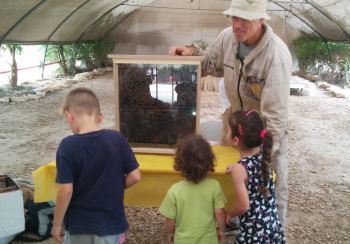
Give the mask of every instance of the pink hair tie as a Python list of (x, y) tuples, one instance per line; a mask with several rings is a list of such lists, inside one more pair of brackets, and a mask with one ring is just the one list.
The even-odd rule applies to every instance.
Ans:
[(267, 131), (268, 130), (264, 129), (260, 132), (260, 138), (263, 139), (264, 139), (265, 135), (266, 135)]
[(245, 114), (245, 117), (248, 117), (254, 110), (253, 109), (249, 109)]

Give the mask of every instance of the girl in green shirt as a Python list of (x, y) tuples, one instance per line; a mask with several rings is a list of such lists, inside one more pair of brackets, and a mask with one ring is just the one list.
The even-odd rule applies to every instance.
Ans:
[(207, 178), (209, 172), (214, 172), (214, 163), (215, 157), (208, 142), (202, 136), (193, 134), (185, 137), (178, 142), (175, 159), (174, 169), (181, 172), (181, 174), (185, 179), (172, 185), (168, 191), (160, 207), (160, 213), (166, 217), (166, 223), (168, 236), (167, 243), (184, 244), (206, 243), (215, 244), (224, 241), (225, 215), (224, 208), (226, 204), (226, 199), (218, 181)]

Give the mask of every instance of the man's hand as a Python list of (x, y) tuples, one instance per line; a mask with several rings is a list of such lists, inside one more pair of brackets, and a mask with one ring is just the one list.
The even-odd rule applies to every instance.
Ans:
[(181, 47), (171, 47), (169, 50), (169, 55), (176, 56), (193, 56), (194, 54), (193, 49), (190, 47), (183, 46)]
[(64, 239), (64, 232), (63, 228), (61, 224), (54, 224), (52, 227), (51, 234), (56, 242), (61, 243), (63, 243)]

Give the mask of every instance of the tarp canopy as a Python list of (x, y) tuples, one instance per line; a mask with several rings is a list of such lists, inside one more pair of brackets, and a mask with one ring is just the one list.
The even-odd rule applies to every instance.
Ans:
[[(151, 18), (154, 17), (153, 22), (139, 23), (139, 31), (142, 32), (143, 28), (152, 29), (152, 23), (164, 21), (162, 18), (157, 18), (157, 11), (176, 13), (179, 20), (183, 17), (183, 13), (192, 14), (192, 18), (215, 15), (224, 18), (222, 11), (228, 8), (231, 1), (227, 0), (133, 0), (126, 1), (122, 0), (0, 0), (0, 44), (7, 43), (43, 43), (88, 41), (105, 39), (110, 40), (117, 40), (121, 34), (119, 30), (123, 29), (126, 33), (130, 24), (130, 16), (146, 9)], [(292, 39), (301, 34), (306, 34), (321, 38), (325, 40), (350, 42), (350, 0), (277, 0), (268, 2), (267, 9), (272, 18), (271, 24), (277, 23), (284, 26), (279, 32)], [(197, 20), (194, 30), (205, 24)], [(176, 33), (181, 33), (181, 25), (177, 25)]]

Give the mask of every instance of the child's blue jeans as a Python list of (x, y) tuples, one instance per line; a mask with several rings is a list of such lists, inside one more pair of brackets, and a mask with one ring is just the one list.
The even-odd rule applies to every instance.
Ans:
[(101, 236), (84, 234), (74, 235), (70, 235), (66, 230), (64, 238), (64, 244), (117, 244), (119, 239), (120, 234), (116, 235)]

